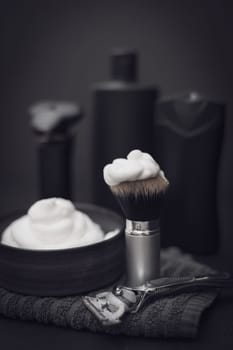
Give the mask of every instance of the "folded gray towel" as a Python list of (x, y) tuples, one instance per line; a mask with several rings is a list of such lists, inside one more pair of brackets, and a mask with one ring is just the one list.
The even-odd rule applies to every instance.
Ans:
[[(196, 335), (200, 318), (204, 310), (211, 305), (217, 295), (216, 291), (206, 292), (184, 293), (179, 295), (161, 298), (151, 303), (146, 306), (136, 314), (127, 314), (122, 323), (108, 327), (103, 326), (86, 308), (83, 303), (80, 296), (70, 296), (61, 298), (49, 297), (26, 296), (10, 292), (0, 287), (0, 313), (5, 316), (10, 318), (35, 321), (47, 324), (52, 324), (63, 327), (70, 327), (77, 330), (86, 329), (96, 332), (102, 332), (114, 334), (124, 334), (134, 336), (163, 337), (193, 337)], [(199, 274), (204, 274), (214, 272), (210, 268), (193, 260), (190, 255), (183, 254), (176, 248), (170, 248), (162, 251), (161, 256), (161, 276), (191, 276)]]

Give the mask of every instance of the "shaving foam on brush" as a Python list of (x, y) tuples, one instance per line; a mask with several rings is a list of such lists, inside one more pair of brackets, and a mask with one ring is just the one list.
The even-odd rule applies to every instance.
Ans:
[(134, 150), (128, 154), (127, 159), (115, 159), (112, 163), (105, 166), (104, 171), (104, 176), (105, 182), (109, 185), (112, 192), (117, 199), (126, 218), (126, 255), (127, 277), (127, 284), (130, 286), (138, 286), (143, 284), (147, 281), (160, 277), (160, 232), (159, 221), (161, 206), (164, 198), (164, 194), (169, 184), (163, 172), (155, 161), (148, 153), (144, 153), (139, 150)]

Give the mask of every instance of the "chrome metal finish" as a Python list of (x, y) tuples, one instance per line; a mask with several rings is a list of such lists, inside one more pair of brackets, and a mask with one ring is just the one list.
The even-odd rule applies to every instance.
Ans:
[(159, 221), (136, 221), (126, 220), (126, 257), (127, 279), (127, 286), (133, 287), (141, 285), (145, 283), (150, 280), (157, 279), (160, 275), (160, 236)]
[(190, 277), (165, 277), (150, 281), (140, 286), (133, 288), (126, 286), (116, 286), (112, 291), (99, 293), (95, 297), (85, 296), (82, 299), (87, 308), (97, 317), (102, 324), (108, 326), (117, 324), (121, 322), (123, 317), (127, 313), (137, 313), (144, 305), (147, 302), (155, 300), (164, 296), (173, 295), (184, 292), (191, 292), (199, 290), (218, 289), (233, 288), (233, 278), (227, 273), (221, 273), (219, 274), (206, 275)]
[(126, 227), (125, 231), (127, 234), (136, 235), (140, 235), (147, 236), (155, 233), (159, 233), (160, 231), (159, 220), (149, 221), (134, 221), (126, 219)]

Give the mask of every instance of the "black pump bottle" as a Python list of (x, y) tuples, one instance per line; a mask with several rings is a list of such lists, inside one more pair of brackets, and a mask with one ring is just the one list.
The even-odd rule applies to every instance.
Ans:
[(213, 253), (218, 250), (219, 242), (217, 193), (218, 174), (222, 143), (223, 139), (225, 107), (223, 103), (208, 99), (195, 92), (191, 92), (177, 97), (165, 99), (159, 102), (157, 108), (155, 128), (155, 156), (170, 181), (170, 185), (164, 205), (161, 221), (161, 238), (163, 246), (176, 245), (189, 252), (201, 254)]

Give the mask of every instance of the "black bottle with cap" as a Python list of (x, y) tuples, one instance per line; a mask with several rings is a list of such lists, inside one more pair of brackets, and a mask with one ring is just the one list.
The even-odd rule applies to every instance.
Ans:
[(113, 197), (103, 179), (103, 167), (114, 159), (120, 157), (126, 157), (129, 152), (134, 149), (140, 149), (147, 152), (153, 153), (154, 112), (155, 102), (157, 95), (157, 91), (156, 87), (143, 85), (138, 83), (138, 55), (136, 51), (121, 49), (113, 51), (110, 59), (111, 75), (111, 80), (104, 82), (94, 84), (92, 89), (94, 102), (93, 119), (93, 154), (92, 163), (93, 167), (92, 176), (92, 188), (93, 202), (116, 210), (118, 208), (114, 201)]
[(219, 240), (217, 194), (218, 174), (222, 143), (223, 139), (225, 107), (223, 103), (206, 98), (195, 92), (192, 92), (178, 96), (164, 99), (158, 102), (155, 127), (155, 156), (170, 181), (170, 186), (163, 209), (161, 220), (161, 240), (163, 246), (177, 245), (186, 251), (199, 254), (213, 253), (218, 250), (220, 239)]
[(46, 101), (42, 102), (39, 102), (32, 106), (29, 111), (31, 118), (31, 126), (36, 138), (38, 162), (38, 178), (39, 196), (40, 198), (61, 197), (68, 199), (72, 199), (72, 159), (73, 147), (74, 131), (81, 116), (80, 107), (76, 104), (70, 102), (52, 101)]

